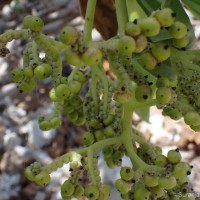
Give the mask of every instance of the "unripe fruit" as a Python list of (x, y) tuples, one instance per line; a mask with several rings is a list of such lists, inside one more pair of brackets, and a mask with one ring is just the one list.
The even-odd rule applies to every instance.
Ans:
[(148, 85), (141, 85), (137, 86), (137, 87), (135, 91), (135, 96), (136, 100), (140, 102), (144, 102), (152, 98), (152, 90), (150, 86)]
[(158, 21), (157, 22), (156, 18), (152, 17), (147, 17), (149, 18), (142, 19), (139, 23), (139, 25), (141, 29), (142, 34), (148, 37), (156, 36), (160, 31), (160, 25)]
[(83, 53), (82, 58), (83, 62), (87, 65), (91, 67), (95, 67), (100, 63), (102, 59), (102, 55), (101, 51), (97, 48), (93, 47), (90, 47)]
[(134, 38), (135, 40), (136, 45), (136, 49), (135, 49), (134, 53), (139, 53), (143, 51), (147, 47), (148, 43), (146, 36), (142, 35), (140, 35)]
[(39, 79), (43, 79), (48, 78), (51, 74), (51, 66), (47, 64), (40, 64), (42, 65), (38, 65), (34, 70), (34, 76)]
[(51, 126), (51, 128), (58, 128), (61, 124), (61, 119), (58, 117), (54, 117), (50, 120)]
[(178, 149), (174, 150), (170, 150), (167, 155), (167, 157), (168, 161), (174, 164), (175, 164), (181, 161), (181, 155)]
[(191, 111), (187, 112), (184, 116), (184, 119), (185, 123), (189, 125), (196, 126), (200, 125), (200, 116), (197, 111)]
[(160, 198), (164, 196), (165, 196), (166, 193), (164, 189), (158, 186), (150, 188), (151, 193), (157, 197), (155, 198)]
[(157, 155), (155, 160), (155, 164), (161, 167), (165, 167), (167, 163), (167, 157), (161, 154), (162, 155)]
[(176, 38), (172, 39), (172, 45), (177, 48), (181, 49), (184, 48), (189, 44), (190, 40), (188, 36), (187, 34), (186, 36), (180, 39), (174, 39)]
[(59, 36), (61, 41), (62, 42), (68, 45), (74, 44), (77, 40), (79, 36), (79, 34), (77, 30), (73, 27), (69, 26), (65, 26), (67, 27), (63, 28)]
[(169, 45), (168, 45), (164, 43), (158, 42), (160, 43), (153, 43), (151, 47), (151, 51), (153, 56), (160, 62), (161, 62), (168, 59), (170, 57), (171, 51)]
[(34, 79), (31, 79), (27, 80), (23, 82), (19, 85), (18, 84), (17, 88), (21, 94), (23, 92), (28, 92), (32, 91), (35, 87), (36, 84)]
[(175, 21), (177, 22), (174, 22), (172, 26), (169, 28), (169, 32), (172, 37), (176, 39), (180, 39), (186, 36), (187, 32), (187, 26), (181, 22), (179, 21)]
[(132, 168), (130, 167), (122, 167), (120, 171), (120, 175), (122, 179), (126, 181), (130, 181), (134, 176), (134, 172)]
[(159, 87), (156, 92), (156, 98), (159, 103), (166, 104), (171, 100), (172, 96), (171, 89), (167, 87)]
[(70, 91), (68, 85), (64, 84), (59, 84), (55, 89), (55, 95), (60, 99), (65, 99), (70, 95)]
[(27, 28), (29, 28), (33, 31), (40, 32), (44, 26), (44, 23), (42, 19), (36, 16), (33, 16), (29, 15), (25, 17), (24, 16), (23, 23), (22, 21), (24, 27)]
[(134, 39), (130, 36), (122, 36), (119, 40), (118, 45), (119, 53), (123, 55), (128, 55), (132, 54), (135, 50), (136, 48), (136, 44)]
[(145, 69), (152, 70), (154, 69), (157, 63), (157, 60), (153, 57), (151, 53), (146, 52), (142, 54), (139, 59), (139, 62)]
[(117, 179), (115, 182), (115, 187), (121, 194), (125, 194), (128, 193), (128, 192), (131, 188), (131, 183), (125, 181), (121, 179)]
[(61, 100), (61, 99), (56, 96), (55, 92), (55, 88), (52, 88), (49, 92), (49, 96), (52, 101), (57, 102)]
[(81, 84), (79, 81), (71, 80), (73, 81), (69, 82), (69, 83), (68, 87), (69, 85), (69, 90), (73, 93), (77, 94), (80, 90), (82, 85)]
[(67, 180), (62, 184), (61, 189), (61, 195), (63, 199), (69, 198), (73, 195), (75, 188), (74, 184), (71, 182), (69, 181), (71, 180)]
[(23, 71), (24, 77), (28, 79), (33, 78), (33, 76), (34, 76), (32, 67), (25, 67), (24, 69), (23, 67)]
[(85, 132), (83, 136), (83, 143), (85, 146), (89, 146), (94, 143), (94, 135), (90, 132)]
[(50, 121), (45, 120), (40, 122), (39, 123), (39, 128), (43, 131), (47, 131), (51, 129), (51, 125)]
[(170, 84), (170, 82), (168, 78), (166, 77), (161, 77), (157, 79), (156, 86), (159, 87), (168, 87)]
[(137, 186), (135, 191), (134, 194), (134, 200), (149, 200), (150, 194), (151, 194), (149, 190), (148, 190), (142, 185), (138, 185), (140, 186)]
[(13, 69), (11, 72), (11, 77), (12, 81), (17, 82), (21, 82), (24, 78), (24, 74), (22, 69)]
[(88, 185), (85, 189), (85, 196), (90, 200), (94, 200), (98, 199), (100, 193), (99, 192), (99, 188), (95, 185)]
[(73, 196), (78, 199), (82, 196), (84, 195), (84, 189), (82, 185), (78, 184), (75, 188)]
[(115, 101), (120, 103), (123, 104), (130, 102), (130, 101), (132, 98), (132, 93), (130, 91), (126, 90), (127, 91), (120, 91), (115, 93), (114, 95), (114, 99)]
[(177, 179), (173, 176), (169, 176), (171, 177), (160, 177), (158, 183), (159, 181), (159, 187), (169, 190), (175, 187), (177, 183), (176, 180)]
[(132, 22), (128, 22), (125, 27), (125, 33), (130, 36), (134, 37), (140, 35), (141, 31), (141, 29), (139, 25)]
[(157, 19), (161, 26), (162, 27), (170, 27), (173, 23), (175, 19), (175, 14), (172, 9), (168, 8), (163, 8), (163, 9), (156, 11), (156, 13), (154, 17)]
[(158, 178), (158, 176), (154, 176), (153, 174), (153, 176), (148, 174), (145, 174), (144, 177), (144, 184), (148, 187), (154, 187), (158, 185), (159, 176)]

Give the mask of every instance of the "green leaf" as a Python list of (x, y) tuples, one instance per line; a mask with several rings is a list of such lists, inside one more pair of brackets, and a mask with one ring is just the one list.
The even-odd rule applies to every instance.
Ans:
[(143, 108), (142, 108), (135, 110), (136, 113), (140, 118), (141, 119), (149, 123), (150, 111), (150, 107), (145, 107)]
[(161, 2), (163, 1), (159, 0), (152, 0), (154, 1), (146, 0), (137, 0), (138, 3), (147, 15), (148, 16), (152, 14), (152, 12), (156, 10), (161, 7)]
[(182, 0), (182, 1), (186, 7), (187, 8), (198, 18), (200, 19), (200, 1), (198, 0)]

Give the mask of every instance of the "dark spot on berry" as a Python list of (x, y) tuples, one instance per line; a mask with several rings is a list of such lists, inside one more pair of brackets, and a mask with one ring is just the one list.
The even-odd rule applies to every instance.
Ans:
[(165, 49), (167, 50), (169, 47), (168, 45), (165, 45), (164, 48)]
[(175, 12), (170, 15), (175, 18), (176, 17), (176, 13)]
[(142, 96), (144, 100), (145, 98), (145, 101), (148, 97), (148, 95), (143, 95), (144, 96)]

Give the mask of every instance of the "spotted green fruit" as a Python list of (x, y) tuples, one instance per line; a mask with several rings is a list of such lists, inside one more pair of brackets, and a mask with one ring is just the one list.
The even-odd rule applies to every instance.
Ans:
[(173, 188), (177, 185), (176, 178), (173, 176), (169, 176), (171, 177), (160, 177), (158, 182), (159, 186), (160, 187), (168, 190)]
[(152, 17), (147, 17), (149, 18), (142, 19), (139, 23), (139, 25), (141, 29), (142, 34), (148, 37), (150, 37), (158, 35), (158, 34), (160, 31), (160, 25), (156, 18)]
[(135, 37), (139, 35), (140, 35), (141, 31), (141, 29), (139, 25), (131, 22), (128, 22), (125, 27), (125, 33), (130, 36)]
[(88, 185), (85, 189), (85, 195), (88, 199), (89, 200), (94, 200), (98, 199), (100, 193), (99, 192), (99, 187), (95, 185)]
[(36, 16), (33, 16), (29, 15), (25, 17), (24, 18), (22, 23), (25, 28), (30, 28), (31, 30), (36, 32), (40, 32), (44, 26), (44, 23), (42, 19)]
[(40, 64), (42, 65), (38, 65), (34, 70), (34, 76), (39, 79), (43, 79), (48, 78), (51, 74), (51, 66), (47, 64)]
[(136, 88), (135, 92), (135, 96), (136, 100), (140, 102), (144, 102), (152, 98), (152, 90), (150, 86), (148, 85), (140, 85)]
[(151, 47), (151, 51), (153, 56), (160, 62), (161, 62), (168, 59), (170, 57), (171, 53), (171, 51), (169, 45), (168, 45), (164, 43), (161, 42), (157, 43), (153, 43)]
[(170, 88), (166, 87), (159, 87), (156, 92), (156, 98), (158, 102), (164, 104), (169, 103), (172, 97), (172, 93)]
[(71, 198), (74, 192), (75, 188), (74, 184), (69, 180), (67, 180), (62, 184), (61, 189), (61, 195), (63, 199)]
[(34, 180), (37, 184), (41, 186), (45, 186), (50, 183), (51, 179), (50, 175), (46, 172), (43, 172), (39, 173), (39, 174), (35, 176), (35, 180)]
[(177, 48), (181, 49), (187, 47), (188, 43), (189, 45), (190, 40), (187, 34), (186, 36), (180, 39), (174, 39), (176, 38), (172, 39), (172, 45)]
[(59, 84), (55, 89), (55, 96), (56, 94), (57, 98), (62, 99), (67, 99), (65, 98), (69, 97), (70, 93), (69, 86), (66, 84)]
[(122, 36), (119, 40), (118, 45), (119, 53), (125, 55), (129, 55), (134, 52), (136, 48), (136, 44), (134, 39), (130, 36)]
[(24, 78), (23, 70), (21, 69), (13, 69), (11, 72), (11, 77), (12, 81), (17, 82), (21, 82)]
[(174, 164), (175, 164), (181, 161), (181, 155), (178, 149), (174, 149), (176, 150), (171, 150), (167, 153), (167, 157), (168, 161)]
[(153, 70), (155, 67), (157, 63), (157, 61), (154, 56), (150, 53), (148, 52), (143, 53), (140, 57), (139, 60), (140, 65), (146, 69), (151, 70)]
[(62, 42), (68, 45), (74, 44), (77, 40), (79, 36), (79, 34), (77, 30), (73, 27), (69, 26), (65, 26), (67, 27), (64, 27), (61, 31), (59, 36), (61, 41)]
[(173, 23), (175, 19), (176, 14), (174, 13), (172, 9), (168, 8), (163, 8), (163, 9), (156, 11), (155, 17), (158, 21), (162, 27), (170, 27)]
[(191, 111), (187, 112), (184, 116), (184, 119), (185, 123), (189, 125), (196, 126), (200, 125), (200, 116), (198, 112), (196, 111)]
[(183, 23), (179, 21), (175, 21), (169, 29), (169, 32), (172, 37), (176, 39), (180, 39), (186, 36), (187, 32), (187, 26)]

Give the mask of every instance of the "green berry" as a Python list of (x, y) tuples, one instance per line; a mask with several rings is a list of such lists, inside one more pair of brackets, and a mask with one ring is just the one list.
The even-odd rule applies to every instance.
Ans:
[(187, 47), (188, 43), (189, 45), (190, 40), (187, 34), (186, 36), (180, 39), (174, 39), (176, 38), (172, 39), (172, 45), (177, 48), (180, 49)]
[(181, 155), (178, 149), (174, 150), (170, 150), (167, 155), (167, 158), (169, 162), (175, 164), (181, 161)]
[(166, 193), (164, 189), (158, 186), (150, 188), (151, 193), (154, 195), (155, 195), (156, 198), (160, 198), (165, 196)]
[(79, 34), (77, 30), (73, 27), (69, 26), (67, 26), (63, 28), (59, 36), (61, 41), (62, 42), (66, 44), (66, 45), (70, 45), (75, 43), (77, 40), (79, 36)]
[(55, 88), (52, 88), (49, 92), (49, 96), (52, 101), (57, 102), (61, 100), (61, 99), (56, 96), (55, 92)]
[(24, 78), (24, 74), (22, 69), (13, 69), (11, 72), (11, 77), (12, 81), (17, 82), (21, 82)]
[(59, 84), (55, 89), (55, 95), (60, 99), (65, 99), (69, 97), (70, 93), (69, 86), (65, 84)]
[(172, 37), (176, 39), (180, 39), (185, 37), (187, 33), (187, 26), (181, 22), (180, 21), (176, 21), (176, 23), (175, 21), (169, 29), (169, 32)]
[(125, 27), (125, 33), (130, 36), (135, 37), (139, 35), (140, 35), (141, 31), (141, 29), (139, 25), (131, 22), (128, 22)]
[(78, 199), (83, 196), (85, 191), (83, 186), (79, 184), (75, 187), (75, 189), (73, 195), (74, 197)]
[(122, 167), (120, 171), (120, 175), (123, 180), (126, 181), (130, 181), (134, 176), (134, 172), (132, 168), (130, 167)]
[(153, 56), (160, 62), (161, 62), (168, 59), (170, 57), (171, 53), (171, 51), (169, 45), (168, 45), (165, 43), (160, 42), (158, 43), (153, 43), (151, 47), (151, 51)]
[(148, 85), (141, 85), (137, 86), (137, 87), (135, 91), (135, 96), (136, 100), (140, 102), (144, 102), (152, 98), (152, 90), (150, 86)]
[(52, 127), (51, 126), (51, 122), (46, 120), (42, 120), (44, 121), (39, 122), (39, 128), (43, 131), (47, 131), (51, 129)]
[(159, 177), (154, 175), (145, 174), (144, 177), (144, 184), (148, 187), (154, 187), (158, 185), (158, 183)]
[(131, 183), (125, 181), (121, 179), (117, 179), (115, 182), (115, 187), (121, 194), (125, 194), (128, 193), (131, 188)]
[(172, 93), (170, 88), (166, 87), (159, 87), (156, 92), (156, 98), (159, 103), (165, 104), (169, 103), (172, 97)]
[(21, 94), (23, 92), (28, 92), (32, 91), (35, 87), (36, 84), (34, 79), (31, 79), (24, 81), (17, 86), (17, 88)]
[(155, 160), (155, 164), (161, 167), (165, 167), (167, 163), (167, 157), (161, 154), (159, 155), (157, 155)]
[(156, 13), (154, 17), (157, 19), (161, 26), (162, 27), (170, 27), (173, 23), (175, 19), (175, 14), (172, 9), (168, 8), (163, 8), (163, 9), (156, 11)]
[(132, 54), (135, 50), (136, 48), (136, 44), (134, 39), (130, 36), (122, 36), (119, 40), (118, 45), (119, 53), (124, 55), (128, 55)]
[(64, 56), (68, 64), (75, 66), (80, 66), (82, 63), (81, 57), (69, 47), (70, 48), (67, 48), (64, 52)]
[(38, 65), (34, 70), (34, 76), (39, 79), (43, 79), (48, 78), (51, 74), (51, 66), (47, 64), (40, 64), (42, 65)]
[(83, 143), (85, 146), (89, 146), (93, 144), (94, 142), (94, 135), (90, 132), (85, 132), (83, 136)]
[(51, 128), (58, 128), (61, 124), (61, 119), (58, 117), (54, 117), (50, 120), (51, 126)]
[(139, 61), (140, 65), (146, 69), (151, 70), (153, 70), (155, 67), (157, 63), (157, 60), (153, 57), (151, 53), (147, 52), (144, 53), (140, 56)]
[(151, 194), (149, 190), (144, 187), (144, 185), (140, 184), (138, 184), (135, 190), (134, 195), (134, 200), (149, 200), (150, 196), (150, 194)]
[(95, 185), (88, 185), (85, 189), (85, 195), (88, 199), (89, 200), (94, 200), (98, 199), (99, 195), (100, 195), (99, 191), (99, 187)]
[(70, 92), (77, 94), (80, 90), (82, 86), (80, 82), (79, 81), (72, 80), (72, 81), (68, 83), (70, 84), (68, 84)]
[(101, 62), (102, 58), (102, 54), (100, 50), (98, 48), (92, 47), (90, 47), (83, 53), (82, 58), (83, 62), (87, 65), (91, 67), (97, 67), (97, 65)]
[(23, 68), (23, 73), (25, 78), (28, 79), (33, 78), (34, 75), (32, 67), (28, 66), (30, 67), (27, 67)]
[(158, 21), (157, 22), (156, 18), (152, 17), (147, 17), (149, 18), (142, 19), (139, 23), (139, 25), (141, 29), (142, 34), (148, 37), (150, 37), (158, 35), (158, 34), (160, 31), (160, 25)]
[(22, 21), (24, 27), (26, 28), (30, 28), (31, 30), (36, 32), (40, 32), (44, 26), (44, 23), (42, 19), (36, 16), (33, 16), (29, 15), (25, 17), (24, 16), (23, 23)]
[(200, 116), (198, 112), (196, 111), (191, 111), (187, 112), (184, 116), (183, 115), (185, 123), (189, 125), (196, 126), (200, 125)]
[(71, 198), (74, 193), (75, 189), (75, 187), (73, 183), (69, 180), (67, 180), (62, 184), (61, 189), (61, 195), (63, 199)]
[(136, 48), (134, 52), (135, 53), (140, 53), (144, 50), (145, 50), (148, 44), (148, 40), (147, 40), (146, 36), (143, 35), (139, 35), (133, 39), (135, 39), (136, 47)]
[(159, 186), (159, 187), (169, 190), (173, 188), (177, 185), (176, 178), (173, 176), (169, 176), (171, 177), (160, 177), (158, 182)]

